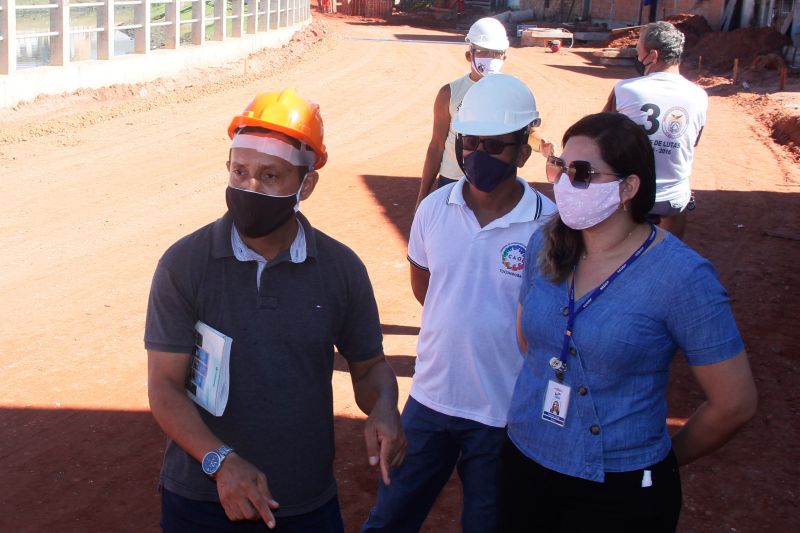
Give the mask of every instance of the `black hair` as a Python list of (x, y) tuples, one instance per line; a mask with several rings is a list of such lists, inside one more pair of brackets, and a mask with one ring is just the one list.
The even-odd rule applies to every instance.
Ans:
[(625, 115), (611, 112), (587, 115), (568, 128), (562, 139), (563, 147), (572, 136), (584, 136), (593, 140), (599, 146), (602, 159), (617, 173), (626, 176), (633, 174), (638, 175), (640, 182), (639, 189), (630, 203), (630, 209), (633, 219), (639, 223), (645, 222), (648, 214), (654, 205), (656, 185), (654, 153), (649, 138), (642, 128)]

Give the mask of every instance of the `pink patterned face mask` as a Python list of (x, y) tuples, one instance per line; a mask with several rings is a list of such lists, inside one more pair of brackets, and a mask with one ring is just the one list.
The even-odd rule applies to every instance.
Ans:
[(604, 221), (619, 209), (621, 203), (620, 192), (620, 182), (616, 180), (608, 183), (601, 183), (591, 182), (586, 189), (574, 188), (567, 175), (563, 172), (555, 183), (553, 190), (560, 217), (567, 226), (576, 230), (580, 230), (592, 227)]

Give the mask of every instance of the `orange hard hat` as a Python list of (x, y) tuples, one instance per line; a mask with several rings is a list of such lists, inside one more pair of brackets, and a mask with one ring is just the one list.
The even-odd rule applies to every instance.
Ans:
[(229, 137), (233, 138), (235, 132), (238, 128), (247, 126), (262, 128), (282, 133), (299, 141), (310, 147), (316, 155), (314, 169), (320, 169), (327, 162), (327, 154), (323, 139), (323, 124), (318, 105), (308, 102), (298, 95), (295, 89), (288, 88), (282, 91), (264, 92), (257, 94), (240, 115), (236, 115), (232, 120), (228, 128)]

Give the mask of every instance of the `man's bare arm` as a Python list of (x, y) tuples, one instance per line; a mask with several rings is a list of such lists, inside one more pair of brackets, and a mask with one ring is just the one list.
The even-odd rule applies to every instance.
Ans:
[[(201, 418), (193, 401), (187, 396), (184, 385), (192, 355), (185, 353), (172, 353), (148, 350), (148, 393), (151, 411), (163, 431), (180, 447), (199, 462), (207, 452), (218, 448), (224, 444), (208, 427)], [(232, 520), (251, 520), (261, 518), (272, 529), (276, 523), (271, 510), (278, 507), (269, 490), (265, 474), (234, 452), (226, 458), (216, 475), (218, 493), (227, 516)]]
[(366, 361), (356, 362), (349, 362), (350, 372), (356, 401), (362, 411), (368, 415), (367, 423), (364, 431), (368, 457), (371, 465), (379, 464), (384, 484), (390, 484), (390, 468), (399, 466), (404, 458), (407, 445), (400, 421), (398, 406), (398, 392), (395, 374), (386, 361), (384, 355), (379, 355)]
[(427, 150), (422, 172), (420, 186), (416, 206), (430, 193), (439, 171), (444, 152), (446, 140), (449, 132), (451, 120), (449, 105), (451, 92), (449, 84), (440, 88), (434, 103), (434, 116), (432, 136)]
[(420, 304), (424, 305), (430, 278), (430, 272), (421, 268), (410, 262), (410, 280), (413, 294)]
[(616, 106), (615, 93), (613, 89), (612, 90), (605, 105), (602, 111), (605, 112), (617, 112)]

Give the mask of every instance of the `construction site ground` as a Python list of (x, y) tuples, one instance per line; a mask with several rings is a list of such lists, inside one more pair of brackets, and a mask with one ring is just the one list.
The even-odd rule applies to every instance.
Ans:
[[(258, 91), (292, 86), (321, 106), (330, 157), (314, 195), (301, 208), (315, 226), (352, 247), (365, 260), (374, 286), (384, 331), (385, 352), (398, 377), (402, 405), (407, 397), (413, 372), (421, 310), (409, 288), (406, 246), (423, 160), (431, 129), (433, 101), (439, 86), (469, 71), (464, 55), (463, 34), (340, 16), (319, 16), (284, 49), (267, 51), (222, 68), (186, 73), (172, 80), (50, 97), (0, 112), (0, 353), (0, 451), (5, 473), (0, 494), (0, 531), (157, 531), (159, 518), (158, 473), (166, 440), (148, 411), (143, 330), (149, 283), (158, 258), (172, 242), (224, 213), (229, 121)], [(684, 502), (679, 531), (698, 533), (800, 531), (800, 374), (798, 317), (800, 313), (800, 168), (797, 152), (789, 145), (799, 106), (797, 78), (790, 78), (786, 92), (776, 95), (777, 75), (756, 81), (747, 92), (723, 75), (711, 77), (709, 118), (698, 149), (692, 180), (698, 208), (690, 214), (686, 242), (714, 263), (728, 292), (752, 362), (760, 400), (757, 416), (725, 448), (682, 469)], [(543, 120), (542, 135), (555, 141), (574, 120), (601, 109), (615, 81), (633, 75), (632, 69), (602, 67), (591, 62), (591, 49), (575, 48), (552, 54), (540, 48), (512, 48), (504, 71), (520, 77), (533, 89)], [(363, 415), (356, 406), (345, 364), (338, 360), (333, 378), (337, 443), (336, 471), (347, 532), (357, 531), (374, 500), (378, 473), (368, 465), (362, 437)], [(669, 392), (669, 426), (676, 429), (704, 399), (683, 360), (675, 362)], [(459, 532), (460, 494), (457, 477), (446, 485), (424, 527), (425, 532)], [(519, 173), (549, 195), (542, 158), (535, 155)], [(774, 137), (775, 117), (790, 124), (788, 137)], [(455, 316), (454, 327), (470, 327)]]

